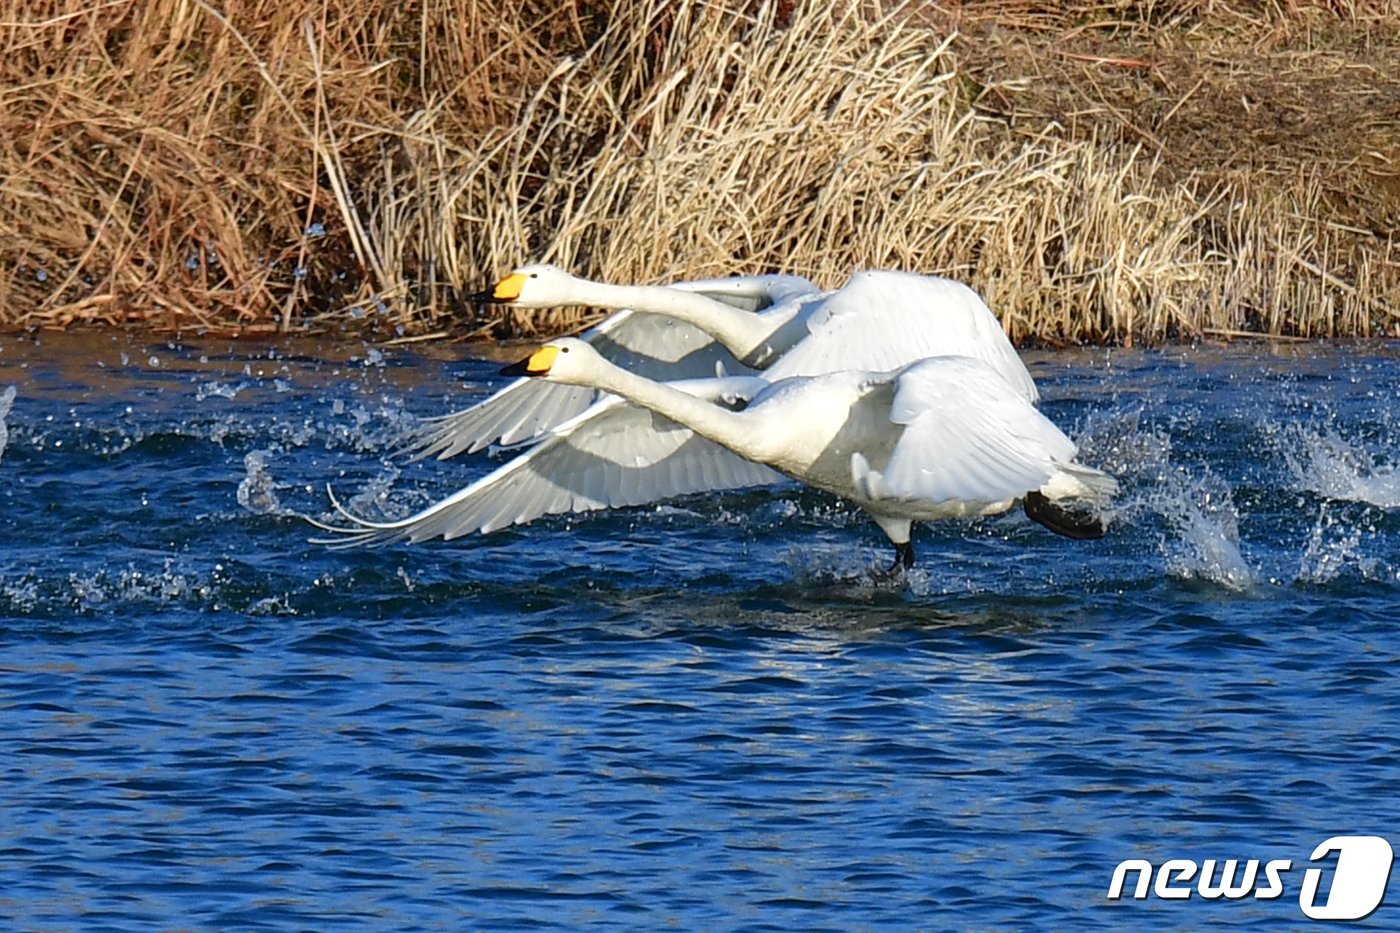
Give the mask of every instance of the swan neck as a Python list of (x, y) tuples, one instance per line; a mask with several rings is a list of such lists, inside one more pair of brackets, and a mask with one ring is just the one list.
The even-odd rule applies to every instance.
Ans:
[(763, 462), (763, 453), (756, 445), (758, 438), (752, 436), (752, 426), (744, 415), (674, 388), (637, 375), (605, 362), (605, 372), (595, 385), (652, 411), (656, 412), (749, 459)]
[(629, 308), (636, 312), (665, 315), (692, 325), (712, 336), (743, 361), (761, 355), (770, 327), (760, 316), (731, 306), (700, 293), (662, 286), (632, 286), (593, 282), (585, 292), (587, 304), (610, 309)]

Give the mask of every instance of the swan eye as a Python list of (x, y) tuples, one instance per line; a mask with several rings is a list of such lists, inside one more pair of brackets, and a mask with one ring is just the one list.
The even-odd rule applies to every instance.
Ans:
[(570, 349), (566, 346), (559, 349), (563, 353), (568, 353)]

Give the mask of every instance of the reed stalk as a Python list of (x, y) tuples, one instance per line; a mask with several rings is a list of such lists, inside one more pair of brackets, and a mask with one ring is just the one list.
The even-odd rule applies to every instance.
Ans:
[(256, 0), (17, 0), (0, 19), (0, 326), (61, 327), (99, 322), (249, 332), (341, 327), (382, 335), (535, 335), (579, 327), (588, 311), (508, 312), (470, 307), (463, 297), (524, 260), (557, 262), (580, 274), (630, 283), (783, 269), (835, 287), (855, 268), (887, 267), (953, 275), (980, 289), (1017, 342), (1154, 342), (1246, 333), (1329, 337), (1400, 334), (1400, 259), (1393, 236), (1400, 213), (1400, 13), (1385, 3), (1148, 2), (885, 4), (871, 0), (599, 0), (331, 1), (302, 5)]

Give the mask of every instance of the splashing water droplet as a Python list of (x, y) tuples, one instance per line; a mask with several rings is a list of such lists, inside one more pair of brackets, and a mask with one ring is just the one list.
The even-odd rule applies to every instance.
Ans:
[(237, 500), (242, 507), (255, 514), (281, 514), (282, 507), (276, 492), (276, 485), (267, 467), (267, 461), (272, 451), (266, 450), (256, 450), (248, 453), (244, 459), (246, 474), (238, 487)]
[(0, 393), (0, 457), (2, 457), (8, 442), (8, 427), (6, 423), (6, 419), (12, 407), (17, 391), (15, 386), (11, 385)]
[(1371, 452), (1361, 442), (1349, 440), (1330, 427), (1315, 428), (1299, 425), (1282, 437), (1279, 449), (1298, 487), (1329, 499), (1363, 502), (1384, 508), (1400, 508), (1400, 475), (1392, 465)]

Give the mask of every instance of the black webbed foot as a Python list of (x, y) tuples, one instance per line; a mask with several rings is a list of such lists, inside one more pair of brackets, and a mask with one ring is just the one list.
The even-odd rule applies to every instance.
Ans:
[(872, 574), (877, 581), (886, 581), (895, 579), (903, 576), (905, 572), (913, 567), (915, 562), (915, 554), (911, 542), (895, 543), (895, 551), (893, 563), (886, 570), (877, 570)]
[(1038, 491), (1027, 492), (1023, 502), (1023, 510), (1027, 516), (1056, 533), (1070, 538), (1083, 540), (1103, 537), (1107, 530), (1102, 519), (1097, 515), (1062, 505), (1049, 499)]

